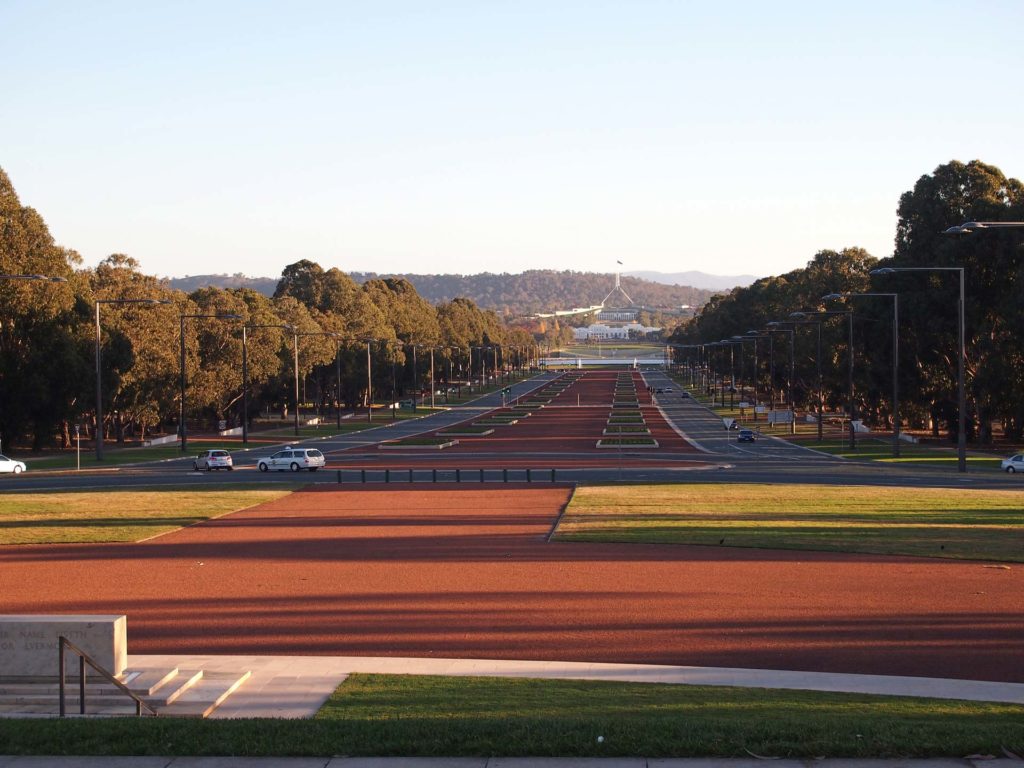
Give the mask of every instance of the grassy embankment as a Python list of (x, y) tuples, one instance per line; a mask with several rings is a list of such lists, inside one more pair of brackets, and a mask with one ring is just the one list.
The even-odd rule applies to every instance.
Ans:
[(851, 552), (1024, 562), (1024, 490), (995, 491), (959, 489), (708, 483), (688, 485), (596, 486), (578, 488), (560, 523), (555, 537), (563, 540), (662, 543)]
[(367, 755), (464, 756), (615, 756), (842, 757), (956, 757), (1024, 750), (1024, 706), (815, 692), (608, 682), (353, 675), (342, 685), (313, 720), (223, 720), (189, 721), (171, 719), (49, 720), (0, 720), (0, 754), (66, 754), (296, 756)]
[(0, 495), (0, 545), (27, 544), (126, 542), (137, 541), (285, 496), (300, 486), (296, 484), (269, 487), (261, 484), (250, 486), (206, 486), (202, 489), (186, 488), (168, 488), (137, 490), (106, 489), (102, 491), (37, 492), (10, 493)]

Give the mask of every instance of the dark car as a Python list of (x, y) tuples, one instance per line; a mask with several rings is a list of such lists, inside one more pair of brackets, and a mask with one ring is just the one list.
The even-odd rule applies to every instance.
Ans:
[(754, 443), (756, 439), (755, 433), (749, 429), (741, 429), (737, 435), (737, 442), (747, 442)]

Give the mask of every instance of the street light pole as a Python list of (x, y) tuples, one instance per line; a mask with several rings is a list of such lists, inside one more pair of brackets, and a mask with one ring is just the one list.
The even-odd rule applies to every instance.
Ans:
[(372, 376), (371, 347), (372, 339), (366, 339), (367, 359), (367, 409), (368, 423), (372, 423)]
[(815, 312), (801, 312), (790, 313), (791, 322), (795, 324), (815, 324), (817, 334), (816, 349), (817, 405), (817, 441), (822, 443), (823, 437), (823, 381), (821, 365), (821, 321), (806, 319)]
[(436, 388), (435, 381), (434, 356), (434, 347), (429, 347), (430, 361), (430, 395), (431, 409), (435, 409), (435, 392)]
[(899, 405), (899, 330), (898, 294), (894, 293), (835, 293), (823, 296), (823, 301), (850, 298), (875, 297), (891, 298), (893, 302), (892, 347), (893, 362), (892, 369), (893, 389), (892, 402), (893, 424), (893, 442), (892, 449), (893, 457), (898, 458), (900, 454), (900, 431), (901, 427)]
[(420, 345), (412, 344), (413, 358), (413, 376), (414, 380), (413, 384), (412, 409), (414, 413), (417, 411), (417, 403), (419, 387), (418, 374), (418, 370), (417, 347)]
[(769, 334), (776, 333), (786, 333), (790, 335), (790, 370), (787, 385), (787, 399), (791, 416), (790, 421), (791, 428), (790, 429), (791, 434), (795, 434), (796, 430), (796, 420), (795, 405), (793, 393), (793, 382), (795, 375), (795, 330), (780, 328), (782, 321), (774, 321), (768, 323), (768, 330)]
[[(965, 473), (967, 469), (966, 458), (966, 401), (965, 378), (966, 347), (965, 340), (965, 270), (961, 267), (886, 267), (873, 270), (868, 274), (875, 275), (886, 275), (898, 272), (909, 272), (913, 271), (934, 272), (942, 271), (958, 273), (959, 281), (958, 345), (958, 434), (957, 438), (958, 448), (958, 472)], [(1006, 223), (1016, 225), (1016, 221)], [(978, 224), (976, 221), (967, 224)]]

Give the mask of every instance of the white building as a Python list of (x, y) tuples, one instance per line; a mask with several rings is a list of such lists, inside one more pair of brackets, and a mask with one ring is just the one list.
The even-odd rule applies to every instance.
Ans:
[(661, 331), (659, 327), (650, 327), (635, 322), (617, 326), (611, 326), (600, 323), (595, 323), (583, 328), (574, 328), (574, 337), (576, 341), (621, 340), (629, 339), (633, 335), (644, 335), (650, 332)]

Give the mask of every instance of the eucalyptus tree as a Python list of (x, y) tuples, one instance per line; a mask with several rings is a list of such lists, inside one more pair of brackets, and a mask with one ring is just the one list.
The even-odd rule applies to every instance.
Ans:
[[(43, 219), (33, 208), (22, 205), (8, 175), (0, 168), (0, 274), (13, 275), (30, 274), (65, 279), (66, 283), (38, 280), (0, 279), (0, 443), (8, 444), (29, 434), (35, 450), (48, 443), (58, 428), (66, 435), (68, 424), (83, 399), (86, 364), (84, 345), (76, 333), (79, 317), (76, 296), (81, 284), (72, 271), (81, 260), (77, 253), (56, 244)], [(56, 370), (67, 375), (54, 376)]]

